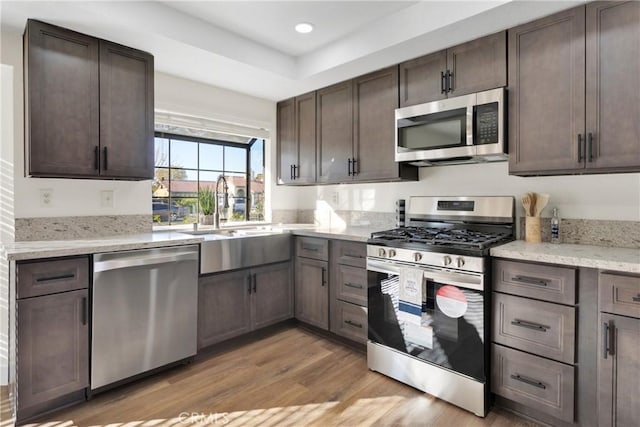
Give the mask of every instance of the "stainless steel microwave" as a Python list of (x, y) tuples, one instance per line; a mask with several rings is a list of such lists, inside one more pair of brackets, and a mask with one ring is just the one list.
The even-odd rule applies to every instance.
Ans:
[(505, 118), (506, 92), (504, 88), (500, 88), (482, 92), (396, 109), (395, 114), (396, 129), (395, 154), (395, 162), (406, 162), (420, 166), (485, 162), (492, 161), (502, 161), (507, 159), (507, 150), (505, 134)]

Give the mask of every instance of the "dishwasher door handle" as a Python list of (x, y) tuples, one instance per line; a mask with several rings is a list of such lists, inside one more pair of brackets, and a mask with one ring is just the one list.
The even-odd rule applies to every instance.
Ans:
[(118, 269), (133, 267), (146, 266), (181, 261), (198, 260), (198, 252), (191, 252), (189, 253), (185, 253), (169, 255), (153, 256), (148, 256), (116, 259), (94, 262), (94, 273)]

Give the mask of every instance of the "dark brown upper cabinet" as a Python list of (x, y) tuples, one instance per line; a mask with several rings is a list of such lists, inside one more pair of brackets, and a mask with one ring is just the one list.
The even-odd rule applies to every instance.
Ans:
[(350, 80), (317, 91), (317, 107), (316, 114), (317, 136), (317, 183), (343, 182), (351, 179), (353, 155), (353, 84)]
[(277, 171), (279, 184), (306, 184), (315, 183), (316, 177), (316, 93), (312, 92), (282, 101), (277, 104)]
[(356, 181), (372, 181), (383, 180), (388, 181), (401, 179), (412, 180), (418, 180), (418, 169), (412, 166), (395, 162), (395, 137), (394, 133), (395, 110), (398, 106), (398, 67), (394, 66), (356, 78), (353, 83), (353, 106), (354, 110), (353, 125), (353, 158), (350, 165), (352, 178)]
[(400, 81), (400, 107), (408, 106), (495, 88), (507, 85), (506, 31), (503, 31), (405, 62), (401, 63), (399, 67)]
[(637, 77), (640, 73), (640, 2), (598, 2), (565, 11), (509, 30), (509, 129), (510, 175), (554, 175), (580, 173), (627, 172), (640, 170), (640, 122), (629, 118), (640, 117), (640, 82)]
[(115, 44), (66, 29), (30, 19), (24, 34), (25, 112), (25, 176), (48, 177), (151, 179), (154, 173), (153, 163), (154, 101), (153, 58), (150, 54)]

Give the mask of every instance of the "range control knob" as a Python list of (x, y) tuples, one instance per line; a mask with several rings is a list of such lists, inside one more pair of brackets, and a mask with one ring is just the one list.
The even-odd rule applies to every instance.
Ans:
[(414, 260), (415, 262), (419, 262), (422, 258), (423, 257), (421, 253), (417, 252), (415, 253), (414, 254)]
[(391, 258), (395, 257), (396, 253), (397, 252), (393, 249), (390, 249), (389, 252), (389, 257)]
[(378, 252), (378, 255), (381, 257), (386, 257), (386, 253), (385, 249), (381, 248), (380, 248)]
[(465, 264), (465, 262), (464, 258), (460, 257), (457, 257), (456, 262), (456, 264), (458, 268), (462, 268)]
[(446, 266), (450, 265), (452, 261), (451, 257), (447, 256), (444, 256), (442, 260), (443, 265)]

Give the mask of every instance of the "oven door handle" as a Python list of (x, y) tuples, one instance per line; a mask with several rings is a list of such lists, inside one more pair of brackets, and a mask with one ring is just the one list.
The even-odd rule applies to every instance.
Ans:
[(401, 270), (405, 268), (417, 269), (423, 271), (423, 278), (425, 278), (445, 284), (455, 285), (455, 286), (481, 291), (485, 290), (482, 275), (473, 275), (435, 269), (423, 266), (415, 266), (398, 264), (386, 261), (380, 261), (372, 259), (367, 259), (367, 270), (386, 274), (399, 275)]

